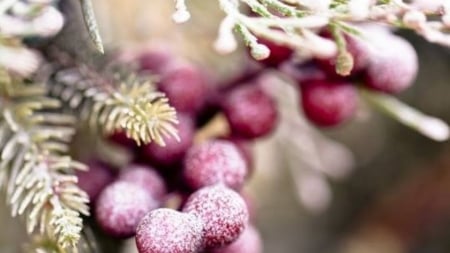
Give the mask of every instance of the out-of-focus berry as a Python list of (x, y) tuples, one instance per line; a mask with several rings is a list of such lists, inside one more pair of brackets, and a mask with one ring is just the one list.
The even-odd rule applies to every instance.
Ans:
[(134, 164), (136, 165), (130, 165), (122, 171), (117, 180), (128, 182), (140, 186), (145, 189), (154, 199), (158, 200), (162, 200), (167, 192), (164, 180), (154, 169), (148, 166)]
[(89, 170), (85, 171), (76, 170), (76, 175), (78, 178), (78, 186), (87, 193), (91, 202), (95, 201), (102, 190), (109, 184), (114, 180), (114, 174), (112, 170), (105, 164), (98, 161), (91, 161), (87, 163)]
[(258, 232), (252, 225), (248, 225), (236, 241), (222, 248), (216, 249), (210, 253), (262, 253), (262, 241)]

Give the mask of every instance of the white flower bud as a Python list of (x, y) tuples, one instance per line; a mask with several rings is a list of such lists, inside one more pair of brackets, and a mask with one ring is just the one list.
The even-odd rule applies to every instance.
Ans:
[(423, 26), (427, 20), (427, 19), (424, 13), (416, 10), (413, 10), (406, 12), (403, 17), (403, 23), (408, 27), (415, 29), (419, 28)]
[(46, 37), (55, 35), (57, 33), (61, 30), (64, 24), (64, 18), (62, 15), (56, 8), (52, 7), (47, 7), (41, 14), (41, 15), (34, 19), (33, 22), (33, 32), (37, 34), (38, 35)]
[(250, 52), (253, 58), (254, 58), (257, 60), (262, 60), (268, 58), (270, 55), (270, 49), (266, 46), (262, 44), (255, 44), (250, 46), (251, 47), (251, 51)]
[(9, 47), (0, 47), (0, 66), (3, 66), (10, 71), (18, 74), (25, 77), (30, 75), (37, 70), (41, 62), (42, 58), (38, 52), (30, 49), (19, 47), (15, 48)]

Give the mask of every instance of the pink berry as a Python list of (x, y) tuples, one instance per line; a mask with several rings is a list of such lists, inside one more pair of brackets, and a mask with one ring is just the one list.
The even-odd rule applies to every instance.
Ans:
[(235, 89), (226, 97), (223, 106), (223, 110), (229, 122), (233, 134), (245, 138), (256, 138), (264, 136), (272, 132), (276, 126), (278, 115), (274, 100), (263, 91), (262, 88), (257, 85), (251, 85), (249, 84)]
[(96, 220), (102, 229), (107, 233), (112, 236), (120, 238), (125, 238), (134, 235), (137, 225), (144, 215), (158, 206), (158, 202), (154, 200), (147, 190), (138, 185), (127, 182), (119, 181), (111, 184), (103, 190), (98, 199), (95, 211)]
[(232, 142), (237, 148), (244, 159), (246, 163), (247, 171), (247, 177), (250, 177), (253, 172), (253, 155), (251, 145), (252, 143), (248, 141), (248, 140), (233, 136), (228, 136), (230, 137), (224, 138), (224, 140)]
[(353, 116), (357, 107), (357, 93), (355, 87), (350, 84), (342, 82), (320, 81), (304, 83), (301, 87), (301, 103), (306, 117), (317, 125), (326, 127), (329, 126), (335, 126), (347, 120)]
[(138, 225), (136, 232), (136, 243), (139, 253), (197, 253), (200, 249), (202, 242), (202, 230), (203, 226), (202, 221), (195, 216), (190, 214), (181, 213), (171, 209), (161, 208), (152, 211), (145, 216)]
[(234, 189), (240, 189), (244, 182), (246, 176), (247, 170), (245, 161), (236, 146), (230, 142), (222, 140), (213, 140), (196, 145), (189, 149), (184, 161), (184, 169), (183, 174), (187, 184), (194, 189), (198, 189), (202, 187), (218, 183), (222, 183)]
[(270, 51), (270, 53), (269, 57), (260, 61), (263, 64), (269, 67), (276, 67), (280, 65), (282, 63), (290, 59), (293, 54), (294, 51), (290, 48), (284, 45), (282, 45), (275, 43), (275, 42), (264, 39), (259, 39), (258, 42), (268, 47)]
[(139, 64), (140, 69), (146, 71), (148, 71), (155, 74), (160, 74), (164, 73), (165, 69), (170, 62), (173, 61), (175, 57), (167, 50), (159, 49), (154, 48), (156, 49), (150, 49), (143, 52), (138, 56), (137, 60)]
[(178, 164), (183, 159), (186, 152), (188, 148), (192, 146), (195, 129), (194, 123), (191, 117), (187, 115), (182, 114), (178, 114), (179, 123), (177, 126), (180, 142), (172, 138), (166, 140), (166, 146), (163, 147), (153, 142), (143, 147), (142, 148), (142, 153), (153, 163), (161, 166), (166, 167), (172, 166)]
[(164, 180), (154, 169), (148, 166), (143, 165), (139, 165), (133, 164), (135, 165), (130, 165), (122, 171), (122, 172), (119, 176), (118, 180), (128, 182), (139, 186), (147, 190), (152, 197), (157, 200), (161, 200), (167, 192)]
[(87, 193), (92, 203), (95, 201), (102, 190), (115, 179), (112, 170), (107, 165), (102, 163), (98, 161), (91, 161), (87, 163), (89, 169), (86, 171), (77, 171), (76, 174), (78, 178), (78, 186)]
[(248, 225), (236, 241), (222, 248), (217, 249), (212, 251), (212, 253), (262, 253), (262, 241), (258, 232), (252, 225)]
[(400, 37), (392, 35), (385, 35), (377, 40), (372, 51), (369, 64), (365, 76), (365, 84), (373, 89), (388, 93), (398, 93), (404, 90), (410, 86), (416, 78), (418, 70), (418, 58), (415, 50), (409, 42)]
[(246, 205), (244, 201), (240, 195), (232, 190), (221, 184), (205, 187), (193, 193), (188, 199), (183, 209), (183, 212), (194, 214), (202, 220), (204, 224), (203, 231), (203, 244), (205, 248), (217, 248), (231, 243), (237, 239), (244, 229), (248, 221), (248, 213)]
[(166, 94), (169, 99), (171, 105), (175, 107), (178, 111), (188, 113), (195, 113), (199, 111), (205, 102), (208, 86), (207, 88), (206, 78), (200, 69), (191, 64), (175, 61), (170, 64), (167, 67), (158, 86), (160, 90)]

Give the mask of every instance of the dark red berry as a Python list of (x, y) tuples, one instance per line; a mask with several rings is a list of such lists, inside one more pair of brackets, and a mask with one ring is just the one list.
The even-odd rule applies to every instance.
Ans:
[(178, 111), (188, 113), (197, 113), (204, 103), (206, 98), (208, 86), (207, 88), (206, 78), (200, 69), (191, 64), (177, 61), (175, 61), (170, 63), (166, 69), (158, 86), (160, 90), (166, 94), (169, 99), (171, 105), (175, 107)]
[(130, 165), (122, 171), (119, 176), (118, 180), (128, 182), (140, 186), (148, 191), (148, 192), (154, 199), (158, 200), (162, 200), (167, 192), (164, 180), (154, 169), (148, 166), (134, 164), (136, 165)]
[(104, 232), (112, 236), (120, 238), (126, 238), (134, 235), (136, 227), (144, 215), (153, 209), (157, 208), (158, 203), (145, 189), (138, 185), (127, 182), (119, 181), (111, 184), (104, 189), (100, 195), (96, 204), (95, 212), (96, 220)]
[(180, 141), (175, 140), (177, 139), (171, 138), (166, 140), (166, 146), (163, 147), (153, 142), (147, 145), (142, 147), (142, 152), (145, 157), (149, 159), (152, 163), (166, 167), (176, 165), (183, 159), (186, 152), (188, 148), (192, 146), (195, 129), (194, 123), (191, 117), (183, 114), (178, 114), (179, 123), (177, 126)]
[(217, 248), (229, 244), (237, 239), (244, 229), (248, 221), (248, 213), (246, 205), (244, 201), (240, 195), (232, 190), (221, 184), (217, 185), (205, 187), (193, 193), (187, 201), (183, 209), (183, 212), (194, 214), (202, 220), (204, 225), (203, 230), (203, 244), (205, 248)]
[(380, 91), (388, 93), (398, 93), (404, 90), (410, 86), (416, 78), (418, 70), (418, 58), (415, 50), (409, 42), (400, 37), (387, 34), (381, 38), (378, 38), (372, 50), (369, 64), (365, 74), (365, 84), (371, 88)]
[(357, 93), (355, 87), (350, 84), (342, 82), (318, 81), (305, 83), (301, 87), (301, 105), (307, 118), (317, 125), (326, 127), (329, 126), (335, 126), (347, 120), (353, 116), (357, 107)]
[(300, 84), (304, 82), (316, 81), (325, 80), (329, 78), (327, 74), (323, 69), (318, 66), (317, 62), (313, 61), (309, 61), (302, 63), (294, 63), (284, 64), (280, 67), (280, 71), (288, 76), (298, 83)]
[(117, 131), (108, 136), (108, 140), (118, 145), (131, 150), (135, 149), (137, 147), (137, 143), (132, 139), (127, 137), (125, 133), (120, 131)]
[(260, 61), (263, 64), (270, 67), (276, 67), (280, 65), (282, 63), (290, 59), (293, 54), (294, 51), (290, 48), (284, 45), (278, 44), (275, 42), (260, 38), (258, 42), (268, 47), (270, 51), (270, 53), (269, 57)]
[(142, 219), (137, 228), (136, 233), (136, 243), (139, 253), (197, 253), (200, 249), (202, 242), (202, 231), (203, 225), (201, 220), (192, 214), (181, 213), (171, 209), (164, 208), (154, 210), (149, 213)]
[(91, 202), (95, 201), (102, 190), (109, 184), (114, 180), (114, 175), (112, 170), (107, 165), (102, 163), (98, 161), (91, 161), (87, 163), (88, 169), (87, 171), (77, 171), (76, 174), (78, 178), (78, 186), (87, 193), (89, 197)]
[(140, 70), (147, 71), (154, 74), (163, 74), (166, 68), (176, 57), (168, 50), (160, 49), (154, 48), (156, 49), (149, 49), (141, 53), (140, 54), (137, 59), (139, 66)]
[(218, 183), (222, 183), (234, 189), (240, 189), (242, 186), (246, 177), (247, 169), (245, 161), (237, 147), (232, 142), (221, 140), (213, 140), (196, 145), (189, 149), (184, 161), (184, 167), (183, 174), (187, 184), (194, 189), (198, 189), (202, 187)]
[(236, 241), (224, 247), (217, 249), (213, 250), (212, 253), (262, 253), (262, 241), (258, 232), (252, 225), (248, 225)]
[(264, 136), (272, 132), (276, 126), (278, 115), (275, 102), (269, 95), (267, 95), (259, 85), (251, 85), (249, 84), (235, 89), (228, 94), (223, 104), (223, 110), (229, 122), (233, 134), (240, 137), (247, 138), (256, 138)]

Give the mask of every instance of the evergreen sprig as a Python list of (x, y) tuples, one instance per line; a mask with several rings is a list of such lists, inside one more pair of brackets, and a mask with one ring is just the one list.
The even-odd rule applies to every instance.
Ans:
[(74, 133), (74, 118), (55, 111), (60, 105), (60, 101), (46, 96), (46, 87), (42, 85), (29, 83), (19, 80), (12, 79), (5, 70), (0, 70), (0, 103), (2, 109), (0, 113), (0, 186), (5, 190), (8, 204), (11, 208), (12, 216), (21, 216), (25, 219), (28, 233), (37, 231), (54, 241), (62, 248), (76, 247), (82, 228), (82, 221), (81, 214), (89, 216), (88, 205), (88, 195), (76, 186), (77, 178), (73, 174), (74, 170), (85, 169), (84, 165), (73, 160), (68, 156), (64, 155), (68, 149), (68, 143)]

